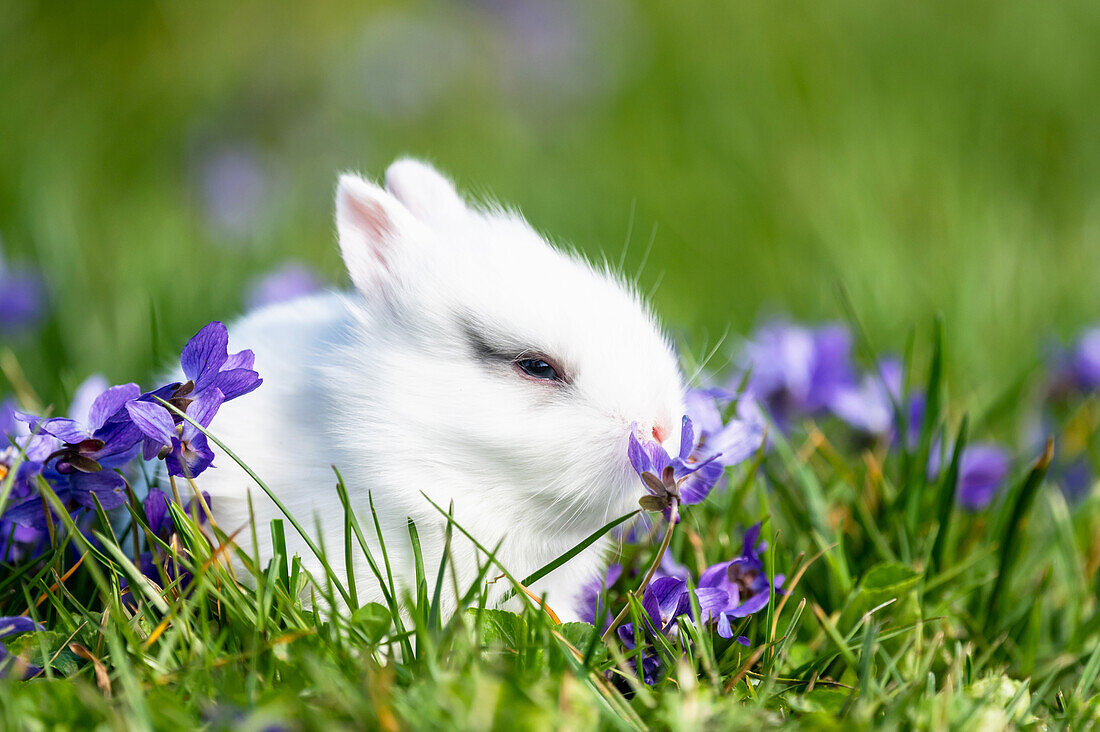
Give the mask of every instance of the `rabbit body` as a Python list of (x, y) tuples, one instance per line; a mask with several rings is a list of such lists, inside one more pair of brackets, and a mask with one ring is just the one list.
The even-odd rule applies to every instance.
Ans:
[[(445, 509), (453, 503), (455, 521), (487, 548), (499, 547), (497, 558), (518, 580), (564, 553), (606, 522), (636, 507), (644, 488), (627, 460), (626, 447), (631, 428), (655, 435), (676, 451), (683, 404), (682, 379), (672, 347), (632, 289), (607, 272), (552, 247), (518, 216), (496, 208), (474, 209), (460, 198), (448, 180), (423, 163), (404, 159), (389, 167), (384, 189), (355, 176), (342, 176), (337, 193), (337, 226), (341, 251), (355, 288), (351, 292), (317, 295), (265, 308), (245, 317), (230, 328), (233, 347), (253, 349), (264, 386), (223, 406), (210, 430), (257, 473), (323, 549), (338, 578), (345, 579), (345, 523), (333, 466), (342, 474), (355, 513), (376, 560), (382, 564), (371, 513), (372, 498), (399, 591), (411, 589), (415, 575), (408, 520), (416, 524), (430, 583), (440, 565), (446, 520), (424, 497)], [(199, 477), (199, 488), (210, 493), (218, 526), (229, 533), (247, 524), (251, 498), (263, 564), (272, 554), (267, 522), (284, 514), (231, 458), (220, 453), (216, 466)], [(601, 571), (606, 544), (596, 543), (532, 586), (564, 620), (575, 619), (574, 602), (581, 585)], [(444, 597), (447, 610), (474, 581), (485, 557), (456, 529)], [(380, 586), (354, 538), (351, 557), (360, 601), (382, 599)], [(321, 562), (285, 520), (288, 551), (320, 578)], [(504, 580), (488, 585), (492, 602), (510, 587)], [(246, 529), (237, 539), (247, 550), (251, 543)]]

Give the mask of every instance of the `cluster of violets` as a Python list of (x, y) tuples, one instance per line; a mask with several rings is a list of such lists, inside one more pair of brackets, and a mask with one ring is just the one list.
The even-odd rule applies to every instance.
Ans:
[[(760, 523), (746, 530), (741, 555), (707, 567), (693, 583), (690, 570), (665, 555), (641, 597), (642, 612), (641, 624), (625, 623), (616, 628), (617, 637), (628, 651), (635, 651), (639, 636), (646, 644), (637, 654), (643, 680), (648, 684), (654, 684), (662, 671), (661, 659), (652, 649), (652, 640), (658, 635), (674, 640), (685, 653), (688, 641), (679, 634), (678, 617), (696, 618), (691, 600), (694, 596), (702, 623), (712, 625), (721, 638), (733, 639), (739, 622), (765, 608), (774, 593), (782, 595), (783, 574), (770, 581), (767, 576), (761, 556), (768, 544), (760, 539)], [(582, 619), (606, 630), (613, 620), (606, 603), (607, 592), (625, 575), (622, 565), (612, 564), (604, 576), (584, 587), (578, 598), (578, 610)], [(748, 647), (749, 639), (743, 635), (736, 637), (735, 641)]]
[[(860, 373), (852, 358), (853, 340), (850, 330), (836, 323), (814, 328), (778, 321), (760, 327), (744, 350), (744, 371), (736, 376), (737, 383), (745, 382), (746, 394), (766, 412), (778, 429), (787, 432), (802, 418), (837, 418), (861, 437), (895, 444), (904, 439), (906, 448), (915, 448), (925, 417), (925, 395), (919, 389), (904, 394), (902, 362), (894, 357), (883, 357), (868, 371)], [(957, 499), (962, 507), (975, 512), (988, 506), (1012, 469), (1012, 457), (1008, 447), (989, 441), (968, 443), (960, 457)], [(940, 434), (934, 438), (927, 468), (930, 480), (939, 475), (950, 455), (940, 449)], [(905, 435), (898, 435), (895, 411), (901, 408)]]
[(1085, 331), (1069, 349), (1056, 349), (1051, 376), (1043, 387), (1041, 408), (1031, 419), (1025, 438), (1026, 442), (1033, 450), (1042, 444), (1048, 435), (1061, 431), (1063, 439), (1057, 443), (1052, 469), (1066, 493), (1073, 499), (1087, 494), (1096, 479), (1096, 466), (1088, 452), (1094, 438), (1098, 416), (1095, 399), (1088, 403), (1092, 409), (1082, 409), (1082, 396), (1100, 394), (1100, 326)]
[[(130, 482), (138, 474), (137, 459), (164, 461), (164, 475), (190, 481), (213, 465), (214, 453), (197, 424), (208, 427), (222, 403), (251, 392), (261, 384), (251, 351), (228, 354), (228, 331), (221, 322), (212, 322), (195, 335), (181, 352), (180, 364), (186, 380), (144, 392), (134, 383), (111, 386), (100, 376), (92, 376), (76, 389), (66, 417), (44, 417), (20, 411), (12, 398), (0, 400), (0, 568), (32, 561), (67, 539), (65, 523), (43, 496), (39, 483), (44, 481), (61, 502), (73, 525), (95, 544), (89, 530), (96, 507), (115, 512), (128, 500), (137, 501)], [(31, 335), (46, 319), (48, 302), (44, 279), (34, 268), (7, 263), (0, 250), (0, 337)], [(244, 297), (249, 308), (261, 307), (320, 291), (324, 283), (312, 270), (298, 263), (289, 263), (251, 282)], [(0, 677), (15, 674), (29, 679), (42, 671), (10, 654), (3, 642), (4, 637), (42, 629), (27, 617), (0, 617)], [(160, 484), (150, 484), (141, 504), (149, 530), (167, 544), (176, 527), (168, 507), (172, 500)], [(137, 556), (139, 570), (156, 583), (187, 582), (186, 572), (152, 546)], [(198, 523), (208, 518), (201, 503), (194, 500), (185, 508)], [(120, 580), (123, 599), (131, 602), (125, 580)], [(187, 415), (188, 421), (164, 406), (164, 401)], [(210, 497), (202, 492), (207, 509)]]
[[(254, 357), (251, 351), (228, 354), (228, 331), (222, 323), (213, 321), (196, 334), (182, 350), (180, 362), (186, 381), (168, 384), (145, 393), (134, 383), (108, 387), (101, 377), (92, 377), (76, 391), (68, 417), (46, 418), (18, 411), (10, 401), (0, 405), (0, 432), (4, 437), (0, 452), (0, 475), (7, 490), (0, 514), (0, 561), (11, 562), (38, 556), (65, 526), (40, 490), (40, 480), (48, 485), (78, 527), (87, 525), (98, 504), (105, 512), (121, 507), (132, 494), (126, 470), (139, 455), (146, 460), (164, 460), (166, 475), (189, 481), (213, 465), (214, 454), (199, 426), (208, 427), (222, 403), (250, 392), (263, 383), (253, 368)], [(164, 525), (166, 497), (160, 487), (151, 487), (145, 500), (147, 517), (154, 532)]]
[[(898, 443), (896, 406), (904, 410), (906, 447), (915, 447), (924, 420), (925, 396), (919, 391), (903, 394), (903, 370), (899, 359), (883, 357), (870, 372), (858, 373), (852, 354), (851, 331), (837, 324), (814, 328), (778, 322), (760, 327), (744, 349), (743, 370), (739, 369), (725, 386), (690, 389), (685, 399), (688, 414), (683, 417), (679, 454), (671, 457), (660, 444), (635, 431), (629, 438), (628, 456), (649, 494), (642, 501), (643, 508), (664, 511), (667, 518), (672, 500), (684, 505), (699, 504), (724, 477), (725, 468), (743, 462), (764, 444), (768, 427), (789, 433), (801, 418), (833, 417), (847, 424), (856, 434), (869, 439)], [(960, 459), (958, 502), (968, 510), (982, 510), (992, 501), (1012, 467), (1011, 452), (995, 442), (974, 442), (967, 445)], [(933, 480), (947, 461), (936, 438), (932, 444), (927, 472)], [(733, 417), (725, 422), (721, 414), (733, 403)]]
[[(904, 439), (906, 448), (914, 448), (925, 419), (925, 394), (919, 390), (904, 391), (901, 360), (890, 357), (880, 358), (870, 371), (859, 373), (852, 358), (852, 334), (846, 327), (835, 324), (812, 328), (777, 320), (758, 329), (744, 350), (743, 370), (731, 383), (745, 383), (746, 395), (762, 407), (777, 427), (787, 432), (800, 419), (834, 417), (847, 425), (859, 436), (893, 445)], [(1063, 430), (1064, 439), (1056, 440), (1055, 461), (1051, 473), (1070, 498), (1085, 494), (1095, 479), (1095, 470), (1087, 451), (1088, 434), (1073, 434), (1073, 416), (1090, 395), (1100, 392), (1100, 326), (1085, 331), (1071, 346), (1051, 348), (1051, 371), (1041, 387), (1040, 402), (1024, 440), (1024, 450), (1038, 455), (1048, 436)], [(1013, 465), (1013, 453), (1008, 446), (990, 441), (968, 442), (960, 458), (957, 500), (964, 509), (982, 511), (995, 499)], [(934, 480), (950, 457), (950, 450), (941, 450), (941, 435), (934, 435), (927, 472)], [(895, 407), (901, 409), (906, 431), (903, 437), (897, 434)], [(1078, 432), (1088, 432), (1088, 424), (1080, 424)]]
[[(925, 395), (919, 391), (904, 392), (902, 363), (896, 358), (881, 358), (870, 371), (861, 373), (854, 364), (852, 332), (836, 323), (814, 328), (774, 321), (758, 329), (743, 350), (742, 366), (724, 386), (693, 389), (687, 393), (678, 454), (673, 455), (635, 428), (628, 440), (628, 457), (647, 493), (639, 503), (649, 511), (662, 511), (667, 520), (678, 521), (678, 506), (700, 503), (723, 480), (726, 468), (742, 462), (766, 445), (768, 428), (790, 433), (801, 419), (836, 418), (863, 440), (915, 448), (925, 417)], [(676, 619), (684, 615), (694, 620), (690, 585), (703, 622), (714, 626), (721, 638), (733, 638), (735, 619), (745, 618), (766, 607), (774, 591), (782, 593), (782, 574), (769, 581), (759, 555), (767, 546), (759, 541), (759, 523), (746, 532), (741, 556), (708, 567), (696, 578), (666, 555), (642, 593), (643, 625), (639, 633), (631, 623), (615, 629), (625, 647), (634, 650), (637, 637), (665, 636), (682, 644)], [(1043, 415), (1035, 432), (1050, 434), (1057, 419), (1086, 395), (1100, 391), (1100, 327), (1086, 332), (1070, 350), (1059, 354), (1053, 376), (1045, 386)], [(960, 456), (957, 499), (962, 508), (979, 512), (993, 501), (1013, 466), (1009, 448), (993, 442), (969, 442)], [(578, 593), (579, 612), (588, 622), (611, 624), (607, 603), (608, 592), (623, 575), (623, 567), (616, 564)], [(1089, 486), (1093, 476), (1085, 454), (1068, 457), (1060, 476), (1071, 492)], [(649, 643), (636, 654), (644, 681), (653, 684), (661, 671), (661, 662)], [(947, 461), (938, 434), (931, 445), (927, 473), (930, 480), (937, 477)], [(905, 435), (898, 435), (899, 420), (904, 425)], [(736, 641), (748, 645), (743, 635)]]
[[(672, 457), (661, 444), (634, 428), (628, 439), (628, 458), (647, 492), (639, 502), (648, 511), (661, 511), (673, 525), (679, 520), (678, 506), (698, 504), (722, 481), (726, 468), (743, 462), (759, 450), (765, 441), (767, 421), (751, 397), (721, 388), (691, 389), (684, 399), (688, 413), (682, 420), (679, 452)], [(625, 623), (615, 629), (618, 638), (632, 656), (632, 665), (646, 684), (655, 684), (662, 671), (662, 661), (653, 648), (654, 635), (675, 640), (686, 653), (687, 640), (679, 635), (678, 617), (686, 616), (694, 620), (693, 595), (703, 624), (712, 625), (721, 638), (733, 639), (737, 622), (766, 607), (774, 591), (781, 592), (783, 576), (768, 580), (760, 555), (768, 546), (759, 540), (760, 524), (746, 531), (741, 556), (707, 567), (692, 584), (690, 571), (664, 553), (642, 593), (641, 604), (643, 612), (640, 625)], [(605, 633), (613, 621), (606, 605), (607, 592), (623, 575), (623, 566), (614, 563), (603, 576), (582, 588), (578, 596), (580, 617), (593, 624), (603, 624)], [(737, 642), (748, 645), (749, 639), (739, 635)], [(723, 419), (723, 411), (734, 412), (728, 420)], [(640, 638), (645, 645), (636, 647)]]

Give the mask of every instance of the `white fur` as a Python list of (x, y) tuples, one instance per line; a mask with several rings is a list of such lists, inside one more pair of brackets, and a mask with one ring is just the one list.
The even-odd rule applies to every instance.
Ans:
[[(258, 390), (223, 406), (211, 429), (262, 477), (308, 531), (319, 525), (329, 560), (343, 578), (344, 525), (331, 465), (339, 467), (366, 535), (375, 546), (368, 494), (372, 494), (398, 581), (407, 588), (414, 573), (406, 518), (415, 519), (430, 577), (439, 565), (445, 521), (420, 492), (445, 508), (453, 500), (456, 520), (489, 548), (503, 540), (498, 559), (519, 579), (560, 555), (607, 521), (635, 507), (644, 489), (626, 459), (627, 439), (632, 423), (668, 432), (670, 450), (678, 448), (683, 382), (671, 347), (632, 289), (574, 256), (555, 250), (514, 213), (468, 208), (447, 180), (423, 163), (403, 159), (388, 169), (385, 190), (355, 176), (342, 176), (337, 194), (337, 224), (342, 252), (358, 292), (309, 297), (257, 311), (230, 327), (233, 349), (252, 348), (264, 383)], [(212, 495), (215, 518), (229, 532), (247, 523), (247, 493), (252, 495), (264, 560), (272, 553), (266, 524), (281, 512), (226, 455), (198, 481)], [(511, 366), (476, 357), (462, 323), (477, 323), (483, 338), (495, 342), (498, 334), (519, 348), (550, 355), (573, 379), (570, 385), (531, 381)], [(532, 587), (564, 620), (573, 619), (577, 588), (602, 568), (601, 547), (596, 544)], [(464, 592), (476, 574), (474, 547), (456, 533), (452, 548), (459, 586)], [(380, 600), (378, 585), (356, 545), (354, 568), (360, 599)], [(287, 524), (288, 547), (319, 577), (319, 562)], [(508, 588), (502, 580), (489, 588), (493, 599)], [(455, 606), (448, 578), (447, 607)]]

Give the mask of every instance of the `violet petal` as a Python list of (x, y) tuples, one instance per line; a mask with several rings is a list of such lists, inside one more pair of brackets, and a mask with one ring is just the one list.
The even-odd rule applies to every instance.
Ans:
[(127, 402), (137, 398), (141, 393), (140, 387), (135, 382), (122, 385), (114, 386), (108, 389), (95, 399), (87, 416), (87, 423), (90, 431), (95, 431), (104, 425), (109, 418), (125, 406)]
[(125, 406), (130, 417), (143, 434), (164, 446), (171, 445), (173, 438), (177, 436), (173, 419), (165, 407), (151, 402), (132, 401)]
[(195, 381), (197, 385), (205, 386), (206, 381), (219, 371), (227, 359), (228, 333), (226, 326), (219, 321), (213, 321), (205, 326), (193, 337), (188, 341), (181, 354), (181, 366), (188, 379)]

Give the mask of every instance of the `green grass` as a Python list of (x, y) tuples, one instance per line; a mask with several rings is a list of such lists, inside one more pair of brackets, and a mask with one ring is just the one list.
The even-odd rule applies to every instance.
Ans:
[[(0, 391), (61, 405), (89, 372), (144, 383), (201, 324), (239, 313), (246, 280), (292, 256), (342, 283), (331, 218), (335, 173), (349, 167), (377, 177), (399, 153), (429, 157), (466, 187), (518, 206), (538, 228), (591, 254), (625, 261), (692, 355), (707, 353), (728, 331), (727, 346), (768, 311), (814, 320), (846, 317), (842, 285), (877, 352), (902, 352), (916, 330), (917, 375), (933, 385), (950, 439), (1019, 436), (1038, 381), (1033, 372), (1050, 337), (1066, 338), (1094, 319), (1099, 207), (1100, 7), (1080, 0), (1050, 6), (1021, 2), (645, 2), (633, 6), (592, 2), (596, 15), (577, 15), (591, 57), (514, 90), (499, 78), (513, 67), (502, 22), (467, 3), (187, 6), (130, 2), (12, 7), (0, 19), (0, 222), (6, 256), (38, 265), (49, 279), (51, 314), (41, 333), (0, 342)], [(1003, 723), (1084, 730), (1100, 722), (1100, 501), (1095, 492), (1072, 506), (1027, 458), (991, 510), (974, 515), (955, 508), (950, 468), (932, 484), (921, 469), (933, 435), (929, 419), (915, 454), (851, 444), (832, 424), (812, 425), (758, 463), (732, 471), (729, 490), (687, 510), (669, 551), (692, 569), (735, 556), (745, 527), (764, 520), (768, 564), (797, 586), (745, 625), (752, 647), (729, 646), (708, 629), (682, 625), (694, 651), (652, 690), (629, 678), (629, 652), (583, 626), (559, 628), (534, 607), (514, 616), (483, 606), (480, 583), (468, 589), (469, 611), (445, 618), (439, 610), (440, 567), (423, 567), (404, 616), (380, 555), (373, 558), (389, 602), (330, 614), (335, 599), (359, 594), (347, 577), (305, 575), (292, 556), (252, 569), (254, 589), (238, 585), (212, 557), (210, 542), (182, 516), (178, 560), (197, 576), (188, 588), (140, 585), (136, 612), (122, 604), (117, 578), (137, 579), (127, 560), (132, 542), (101, 522), (102, 549), (57, 550), (32, 572), (0, 571), (0, 615), (30, 612), (50, 629), (9, 644), (47, 665), (45, 679), (0, 682), (0, 727), (260, 729), (277, 721), (296, 728), (723, 729), (995, 728)], [(223, 146), (255, 150), (269, 181), (254, 223), (237, 236), (210, 226), (197, 181), (207, 155)], [(415, 113), (381, 114), (364, 104), (403, 64), (445, 75), (446, 85)], [(423, 21), (439, 43), (371, 55), (372, 27)], [(1059, 442), (1095, 442), (1096, 397), (1076, 407)], [(361, 552), (374, 528), (370, 517), (348, 515), (346, 553)], [(656, 549), (626, 546), (622, 562), (642, 571)], [(946, 324), (942, 353), (927, 334), (938, 312)], [(613, 591), (613, 610), (630, 606), (630, 582)], [(251, 532), (295, 531), (291, 518)]]
[[(173, 506), (178, 539), (161, 548), (195, 579), (145, 581), (131, 562), (131, 532), (116, 537), (101, 513), (93, 547), (82, 540), (49, 553), (43, 562), (0, 578), (0, 615), (26, 612), (48, 628), (9, 639), (10, 649), (46, 670), (32, 682), (0, 681), (0, 726), (15, 729), (54, 726), (259, 728), (276, 723), (295, 729), (559, 728), (872, 729), (984, 729), (1005, 726), (1086, 729), (1100, 724), (1100, 614), (1095, 537), (1100, 529), (1100, 497), (1094, 492), (1072, 507), (1046, 475), (1049, 456), (1037, 456), (1018, 470), (989, 510), (964, 512), (954, 505), (957, 455), (937, 481), (925, 476), (922, 440), (912, 449), (850, 445), (840, 425), (803, 423), (792, 442), (773, 432), (774, 449), (731, 471), (728, 488), (689, 508), (672, 534), (668, 552), (694, 571), (737, 555), (745, 527), (763, 521), (768, 574), (785, 574), (787, 591), (734, 629), (750, 639), (749, 648), (720, 638), (711, 627), (680, 617), (679, 636), (690, 641), (686, 654), (673, 641), (652, 646), (666, 669), (653, 687), (639, 682), (631, 670), (639, 651), (585, 623), (557, 624), (532, 602), (515, 612), (485, 606), (487, 580), (507, 572), (481, 544), (481, 577), (460, 592), (460, 611), (448, 616), (441, 610), (440, 589), (449, 579), (446, 561), (432, 568), (418, 558), (414, 586), (404, 593), (393, 580), (384, 548), (372, 554), (365, 538), (378, 530), (377, 520), (346, 512), (346, 554), (363, 553), (387, 603), (358, 603), (360, 577), (309, 574), (285, 551), (285, 531), (306, 531), (296, 516), (237, 534), (238, 549), (227, 548), (225, 533), (201, 528)], [(645, 568), (657, 560), (656, 541), (620, 546), (624, 577), (611, 588), (610, 611), (639, 626), (638, 586)], [(275, 536), (273, 559), (262, 567), (248, 557), (259, 530)], [(234, 550), (252, 578), (244, 584), (220, 560)], [(438, 505), (440, 523), (476, 541)], [(146, 534), (140, 507), (135, 505), (136, 534)], [(951, 421), (934, 410), (924, 424)], [(943, 391), (932, 368), (929, 392)], [(409, 522), (409, 540), (418, 547), (418, 528)], [(338, 472), (331, 489), (344, 494)], [(966, 427), (947, 425), (963, 439)], [(217, 444), (230, 460), (232, 446)]]

